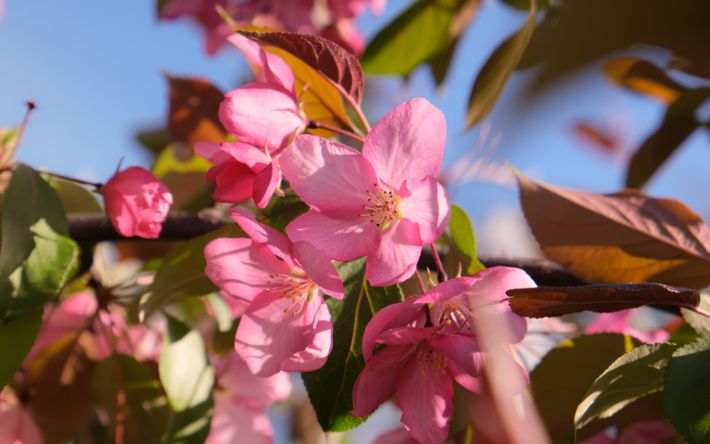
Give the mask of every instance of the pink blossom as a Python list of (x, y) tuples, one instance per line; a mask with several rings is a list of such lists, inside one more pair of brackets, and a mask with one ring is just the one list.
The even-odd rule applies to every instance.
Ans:
[(366, 8), (370, 7), (375, 14), (379, 14), (385, 9), (386, 0), (328, 0), (327, 4), (333, 15), (337, 17), (352, 18), (356, 17), (363, 13)]
[(292, 242), (279, 232), (259, 223), (243, 209), (235, 208), (229, 212), (251, 239), (237, 238), (223, 238), (212, 241), (205, 247), (206, 275), (221, 289), (224, 296), (234, 298), (234, 305), (241, 305), (243, 313), (235, 338), (235, 349), (253, 373), (260, 376), (269, 376), (281, 371), (310, 371), (321, 367), (325, 362), (332, 346), (332, 326), (329, 313), (321, 292), (337, 298), (343, 297), (343, 284), (330, 260), (314, 247), (306, 242)]
[(321, 35), (333, 41), (352, 53), (358, 56), (362, 55), (365, 49), (365, 41), (357, 29), (354, 22), (349, 19), (337, 19), (327, 26), (321, 31)]
[(41, 444), (44, 440), (40, 430), (32, 418), (30, 412), (26, 411), (13, 396), (10, 396), (7, 391), (0, 392), (0, 443), (13, 444)]
[(228, 444), (236, 442), (260, 443), (269, 444), (273, 442), (272, 437), (273, 433), (270, 422), (263, 410), (274, 402), (285, 399), (290, 395), (291, 389), (290, 379), (286, 373), (281, 372), (269, 377), (258, 377), (251, 374), (245, 364), (234, 351), (225, 357), (217, 359), (214, 364), (217, 380), (218, 389), (214, 392), (215, 410), (206, 444)]
[(616, 439), (612, 438), (604, 432), (600, 433), (580, 442), (580, 444), (659, 444), (665, 442), (674, 436), (673, 428), (664, 421), (656, 420), (643, 420), (634, 422), (620, 430)]
[(309, 242), (335, 260), (350, 260), (367, 255), (366, 277), (373, 285), (382, 286), (402, 282), (413, 274), (423, 246), (436, 240), (448, 224), (450, 206), (447, 193), (435, 177), (441, 165), (446, 136), (445, 119), (440, 111), (424, 99), (414, 99), (396, 107), (377, 124), (365, 139), (362, 154), (347, 146), (311, 135), (300, 135), (281, 156), (280, 162), (284, 175), (300, 198), (312, 208), (295, 220), (285, 229), (292, 240)]
[(206, 158), (215, 165), (207, 173), (207, 181), (216, 184), (216, 188), (211, 197), (217, 202), (238, 203), (253, 198), (254, 202), (260, 209), (267, 206), (271, 197), (281, 181), (281, 175), (276, 161), (272, 160), (268, 153), (253, 146), (245, 144), (228, 142), (220, 143), (203, 142), (196, 145), (195, 150), (198, 154)]
[(380, 435), (376, 439), (373, 444), (418, 444), (418, 441), (414, 440), (409, 434), (406, 429), (399, 427), (389, 431)]
[(136, 236), (144, 238), (158, 238), (162, 228), (162, 223), (166, 217), (173, 201), (173, 197), (168, 188), (149, 171), (139, 167), (131, 167), (123, 171), (117, 173), (106, 183), (100, 188), (100, 193), (104, 196), (106, 211), (115, 229), (122, 235), (128, 237)]
[[(482, 388), (481, 375), (484, 356), (480, 350), (474, 335), (474, 310), (478, 316), (494, 309), (508, 323), (513, 335), (510, 341), (519, 341), (525, 333), (525, 320), (512, 313), (506, 302), (506, 289), (535, 286), (533, 282), (523, 270), (503, 267), (494, 267), (478, 273), (474, 276), (449, 280), (435, 287), (425, 294), (384, 308), (373, 317), (366, 327), (363, 338), (363, 352), (366, 364), (353, 389), (353, 415), (365, 416), (394, 394), (403, 413), (402, 422), (415, 440), (427, 443), (442, 443), (448, 435), (448, 425), (451, 419), (453, 398), (453, 380), (471, 392), (480, 392)], [(385, 346), (375, 353), (375, 346)]]
[(286, 63), (278, 56), (265, 52), (257, 43), (238, 34), (234, 34), (227, 40), (241, 50), (255, 71), (256, 81), (237, 88), (226, 94), (225, 99), (220, 106), (219, 114), (220, 120), (227, 130), (240, 142), (252, 145), (262, 150), (267, 150), (274, 155), (287, 146), (294, 137), (305, 130), (307, 119), (302, 111), (294, 89), (295, 81), (293, 73)]
[(651, 343), (667, 341), (670, 336), (668, 332), (662, 329), (651, 332), (640, 331), (630, 326), (629, 321), (633, 313), (632, 308), (611, 313), (599, 313), (592, 323), (588, 325), (585, 331), (586, 334), (603, 333), (621, 333), (635, 338), (643, 342)]

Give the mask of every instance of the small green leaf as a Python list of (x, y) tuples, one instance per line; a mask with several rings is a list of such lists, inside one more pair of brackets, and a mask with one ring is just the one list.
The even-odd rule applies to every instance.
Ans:
[(165, 439), (169, 443), (203, 443), (209, 432), (214, 403), (212, 393), (215, 379), (214, 371), (209, 362), (205, 345), (198, 330), (190, 330), (186, 325), (169, 316), (159, 366), (160, 377), (173, 412)]
[(155, 278), (141, 304), (140, 309), (143, 315), (147, 315), (181, 297), (206, 295), (218, 290), (213, 283), (205, 276), (204, 271), (206, 264), (204, 256), (204, 248), (210, 241), (222, 237), (237, 237), (243, 235), (241, 229), (235, 225), (229, 225), (185, 242), (164, 258), (156, 273)]
[(365, 53), (362, 57), (362, 62), (365, 72), (375, 74), (396, 74), (405, 76), (409, 75), (416, 66), (432, 58), (450, 46), (451, 41), (450, 28), (452, 21), (457, 10), (457, 0), (417, 0), (408, 9), (378, 33), (368, 45)]
[(83, 186), (73, 182), (46, 175), (44, 177), (47, 181), (57, 193), (66, 212), (69, 213), (100, 213), (104, 211), (93, 193)]
[(321, 427), (326, 431), (344, 431), (356, 426), (365, 420), (351, 415), (352, 405), (352, 389), (358, 375), (364, 367), (364, 359), (362, 355), (362, 336), (366, 325), (375, 313), (386, 306), (404, 300), (399, 286), (383, 287), (372, 287), (365, 281), (365, 259), (340, 264), (338, 269), (345, 286), (345, 298), (341, 300), (329, 299), (328, 304), (333, 323), (333, 349), (325, 365), (318, 371), (303, 373), (302, 377)]
[(584, 336), (564, 341), (546, 355), (530, 375), (532, 393), (539, 412), (553, 442), (567, 442), (568, 437), (573, 436), (575, 411), (594, 381), (615, 359), (633, 349), (636, 344), (631, 338), (618, 334), (597, 334)]
[(695, 341), (676, 350), (668, 364), (664, 389), (664, 396), (666, 411), (669, 419), (679, 433), (691, 444), (701, 444), (710, 442), (710, 336), (704, 336)]
[(449, 226), (449, 230), (451, 235), (452, 249), (446, 257), (447, 262), (452, 255), (454, 260), (460, 261), (462, 269), (465, 275), (472, 275), (485, 268), (478, 260), (476, 250), (476, 242), (472, 224), (465, 211), (456, 205), (452, 205)]
[(609, 418), (636, 400), (663, 390), (665, 368), (677, 346), (669, 343), (645, 344), (620, 357), (596, 379), (587, 392), (586, 396), (577, 408), (575, 415), (575, 425), (578, 430), (597, 419)]
[(66, 282), (77, 265), (78, 257), (78, 247), (68, 236), (68, 225), (63, 207), (57, 194), (41, 176), (29, 167), (20, 164), (13, 172), (11, 181), (4, 195), (2, 218), (2, 248), (0, 252), (0, 318), (11, 316), (21, 316), (25, 313), (40, 308), (48, 298), (57, 293)]
[(8, 383), (9, 383), (20, 366), (33, 344), (40, 329), (42, 321), (42, 311), (38, 310), (20, 318), (4, 323), (0, 322), (0, 348), (3, 352), (3, 356), (0, 362), (0, 390)]
[[(687, 322), (698, 335), (705, 336), (710, 336), (710, 319), (691, 310), (683, 308), (681, 308), (681, 313), (686, 322)], [(706, 313), (710, 312), (710, 295), (705, 292), (700, 292), (700, 303), (698, 304), (698, 308)]]
[(262, 212), (263, 218), (262, 222), (279, 231), (283, 232), (286, 226), (294, 219), (307, 211), (309, 207), (303, 202), (295, 194), (289, 193), (285, 197), (272, 199), (268, 206)]
[(530, 7), (528, 17), (520, 30), (511, 36), (496, 49), (478, 74), (469, 98), (466, 124), (469, 128), (480, 122), (488, 116), (493, 109), (510, 76), (517, 66), (533, 34), (536, 23), (536, 1), (530, 1)]
[(167, 424), (169, 410), (159, 382), (153, 375), (149, 367), (126, 355), (116, 354), (100, 362), (95, 369), (92, 378), (92, 390), (97, 403), (112, 421), (106, 432), (107, 442), (113, 442), (116, 426), (115, 419), (121, 415), (124, 442), (130, 442), (150, 444), (159, 444)]

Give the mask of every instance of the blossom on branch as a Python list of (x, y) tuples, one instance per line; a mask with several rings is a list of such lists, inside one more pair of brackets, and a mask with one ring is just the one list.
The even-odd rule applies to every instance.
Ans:
[(413, 275), (423, 246), (434, 242), (446, 228), (450, 212), (450, 202), (446, 191), (436, 177), (442, 161), (446, 135), (446, 123), (442, 112), (424, 99), (414, 99), (400, 105), (387, 114), (365, 138), (362, 154), (347, 146), (311, 135), (300, 135), (281, 156), (280, 163), (284, 175), (298, 196), (312, 208), (292, 222), (285, 228), (290, 239), (312, 243), (333, 259), (342, 261), (367, 256), (366, 278), (376, 287), (400, 283)]
[(477, 342), (474, 325), (478, 316), (484, 316), (493, 309), (500, 314), (513, 332), (512, 342), (521, 340), (526, 331), (526, 321), (513, 313), (506, 302), (506, 289), (535, 286), (531, 278), (522, 270), (504, 267), (494, 267), (480, 272), (473, 276), (453, 279), (438, 285), (425, 294), (386, 307), (378, 312), (367, 325), (363, 338), (363, 354), (367, 362), (353, 389), (353, 414), (360, 417), (368, 415), (380, 404), (395, 395), (397, 404), (403, 411), (402, 422), (413, 438), (422, 443), (439, 443), (447, 439), (453, 408), (453, 381), (472, 392), (481, 392), (483, 387), (482, 370), (485, 357)]
[(338, 298), (343, 297), (343, 282), (329, 259), (313, 246), (305, 242), (292, 242), (279, 232), (258, 222), (243, 209), (234, 208), (230, 214), (251, 239), (239, 238), (223, 238), (214, 240), (205, 247), (206, 274), (221, 290), (225, 297), (233, 298), (231, 306), (236, 313), (243, 312), (235, 338), (235, 350), (246, 363), (252, 373), (261, 376), (269, 376), (281, 371), (310, 371), (320, 368), (325, 362), (332, 346), (332, 323), (322, 293)]
[(158, 238), (162, 228), (162, 223), (165, 219), (173, 202), (173, 197), (168, 188), (149, 171), (140, 167), (132, 167), (117, 173), (98, 190), (104, 197), (106, 211), (115, 229), (122, 235), (127, 237)]

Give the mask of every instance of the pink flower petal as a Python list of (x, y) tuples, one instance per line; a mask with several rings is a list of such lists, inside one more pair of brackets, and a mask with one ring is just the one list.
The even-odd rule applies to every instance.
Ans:
[(415, 321), (415, 320), (424, 318), (423, 307), (414, 304), (411, 298), (400, 303), (389, 305), (377, 312), (367, 324), (363, 336), (363, 354), (366, 361), (370, 359), (376, 345), (377, 338), (385, 331), (391, 329), (405, 326)]
[(228, 210), (229, 214), (253, 241), (264, 245), (290, 268), (300, 268), (294, 262), (290, 251), (291, 247), (291, 241), (284, 235), (280, 232), (264, 224), (259, 223), (251, 213), (243, 208), (238, 207)]
[(478, 280), (468, 289), (467, 302), (472, 309), (481, 310), (481, 315), (485, 315), (486, 310), (496, 310), (509, 324), (509, 331), (513, 335), (509, 338), (498, 338), (512, 343), (521, 342), (527, 330), (527, 324), (525, 319), (513, 313), (507, 301), (508, 297), (506, 291), (510, 289), (536, 287), (535, 283), (526, 272), (518, 268), (506, 267), (492, 267), (478, 272), (473, 278)]
[(265, 408), (277, 401), (286, 399), (291, 394), (292, 386), (288, 373), (281, 372), (269, 377), (253, 376), (247, 366), (235, 352), (231, 352), (214, 363), (219, 385), (242, 404), (254, 409), (260, 409)]
[(269, 419), (262, 411), (244, 406), (228, 394), (216, 392), (214, 398), (215, 403), (214, 414), (211, 422), (210, 431), (205, 444), (223, 444), (241, 442), (259, 444), (273, 444), (273, 433)]
[(420, 238), (423, 244), (429, 244), (437, 240), (447, 227), (450, 213), (450, 202), (445, 188), (434, 177), (427, 177), (421, 180), (411, 179), (406, 181), (405, 185), (410, 195), (403, 199), (399, 206), (404, 218), (416, 223), (419, 227)]
[(243, 143), (237, 143), (225, 142), (220, 144), (220, 149), (239, 162), (247, 166), (251, 171), (259, 171), (271, 163), (271, 159), (266, 154), (263, 148), (255, 147), (255, 146)]
[(344, 145), (311, 135), (302, 135), (297, 137), (292, 145), (283, 152), (280, 158), (280, 165), (284, 175), (300, 198), (314, 209), (334, 218), (354, 220), (362, 217), (365, 212), (364, 206), (367, 202), (368, 192), (377, 182), (374, 172), (366, 159), (358, 152)]
[(450, 279), (439, 284), (421, 296), (415, 296), (414, 301), (418, 304), (436, 304), (446, 302), (455, 297), (459, 297), (480, 279), (474, 276), (472, 277), (463, 277)]
[(290, 297), (284, 297), (274, 292), (264, 292), (255, 298), (241, 319), (235, 338), (235, 349), (253, 374), (260, 376), (270, 376), (282, 370), (289, 371), (310, 371), (321, 367), (325, 362), (331, 346), (332, 325), (326, 308), (324, 313), (319, 306), (324, 305), (321, 297), (313, 297), (305, 307), (298, 307)]
[(231, 156), (222, 150), (219, 143), (213, 142), (199, 142), (194, 147), (194, 151), (199, 155), (203, 157), (212, 163), (215, 164), (223, 163), (229, 160)]
[(258, 81), (278, 84), (288, 91), (293, 91), (295, 82), (293, 73), (291, 69), (282, 58), (274, 54), (269, 53), (263, 50), (258, 43), (235, 32), (227, 38), (227, 41), (237, 47), (243, 54), (255, 71)]
[(276, 189), (280, 185), (281, 179), (281, 174), (279, 168), (274, 163), (270, 163), (267, 167), (256, 175), (253, 188), (253, 197), (255, 205), (260, 208), (264, 208), (268, 205), (270, 200)]
[(378, 344), (395, 345), (415, 345), (431, 337), (440, 327), (402, 327), (390, 329), (382, 333), (377, 337), (376, 342)]
[(211, 197), (217, 202), (236, 203), (240, 203), (245, 201), (252, 197), (255, 179), (254, 173), (245, 165), (234, 161), (230, 161), (213, 167), (208, 172), (207, 179), (216, 183), (216, 187)]
[(255, 146), (259, 148), (269, 149), (272, 153), (288, 145), (292, 137), (303, 131), (305, 124), (294, 95), (279, 86), (266, 83), (255, 82), (236, 88), (225, 95), (225, 100), (220, 104), (219, 115), (220, 120), (227, 130), (235, 136), (238, 141)]
[(378, 247), (380, 240), (380, 230), (374, 225), (362, 220), (347, 220), (331, 218), (317, 211), (311, 210), (292, 221), (286, 228), (286, 233), (293, 242), (304, 241), (313, 245), (332, 259), (342, 261), (355, 259), (367, 255)]
[(645, 420), (635, 422), (628, 426), (621, 431), (617, 440), (617, 444), (661, 444), (674, 436), (673, 428), (664, 421), (658, 420)]
[(4, 399), (0, 398), (0, 442), (11, 444), (32, 444), (45, 442), (40, 430), (32, 418), (29, 412), (24, 411), (20, 405), (11, 405)]
[(373, 286), (385, 286), (400, 283), (412, 276), (416, 269), (416, 266), (422, 250), (419, 234), (419, 226), (406, 219), (402, 219), (391, 228), (387, 230), (382, 234), (379, 246), (376, 251), (367, 257), (366, 277)]
[(363, 148), (363, 155), (372, 165), (378, 177), (392, 189), (399, 190), (406, 179), (423, 179), (428, 176), (436, 177), (441, 164), (446, 140), (446, 122), (443, 113), (425, 99), (417, 98), (399, 105), (382, 118), (367, 136)]
[(294, 256), (300, 263), (307, 276), (323, 290), (329, 296), (341, 299), (344, 294), (344, 289), (342, 279), (333, 265), (330, 259), (319, 250), (312, 245), (306, 242), (295, 242), (292, 246), (292, 251)]
[(448, 435), (448, 427), (452, 416), (453, 406), (453, 384), (451, 378), (445, 369), (441, 369), (434, 363), (420, 359), (415, 359), (413, 363), (402, 369), (398, 376), (396, 391), (396, 402), (403, 412), (401, 421), (412, 436), (418, 441), (435, 444), (444, 442)]
[(427, 341), (430, 347), (438, 352), (445, 359), (449, 372), (460, 385), (470, 391), (478, 393), (482, 391), (482, 377), (484, 358), (474, 338), (459, 335), (447, 334), (439, 334), (432, 337)]
[(293, 372), (303, 372), (316, 370), (325, 364), (332, 349), (332, 325), (329, 311), (322, 298), (319, 296), (311, 298), (304, 311), (303, 318), (306, 322), (302, 330), (304, 337), (304, 343), (308, 343), (305, 349), (294, 354), (285, 361), (282, 366), (284, 371)]
[(401, 427), (399, 427), (383, 434), (379, 435), (373, 443), (374, 444), (419, 444), (419, 442), (413, 439), (405, 429)]
[(654, 332), (648, 332), (640, 331), (631, 327), (629, 323), (630, 318), (633, 314), (633, 310), (629, 309), (611, 313), (602, 313), (598, 314), (594, 321), (587, 326), (585, 330), (585, 334), (604, 333), (619, 333), (631, 336), (643, 342), (652, 343), (666, 341), (670, 335), (666, 331), (661, 329)]
[(205, 248), (206, 267), (205, 272), (208, 278), (218, 286), (226, 297), (231, 297), (235, 303), (231, 305), (240, 304), (244, 310), (254, 297), (269, 286), (270, 278), (269, 274), (287, 274), (291, 272), (284, 263), (276, 258), (266, 246), (260, 244), (256, 244), (249, 239), (239, 238), (220, 238), (210, 242)]
[(390, 346), (382, 349), (371, 359), (367, 363), (357, 379), (353, 387), (353, 406), (352, 415), (359, 417), (363, 417), (369, 414), (394, 394), (396, 382), (401, 376), (401, 371), (412, 364), (414, 357), (414, 348), (410, 346)]

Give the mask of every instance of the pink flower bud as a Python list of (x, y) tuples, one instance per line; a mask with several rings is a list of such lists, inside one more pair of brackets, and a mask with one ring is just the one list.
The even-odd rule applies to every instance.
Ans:
[(166, 186), (155, 177), (151, 172), (139, 167), (131, 167), (114, 175), (100, 190), (104, 197), (106, 211), (116, 230), (122, 235), (128, 237), (136, 236), (144, 238), (158, 238), (164, 221), (173, 201), (173, 197)]

